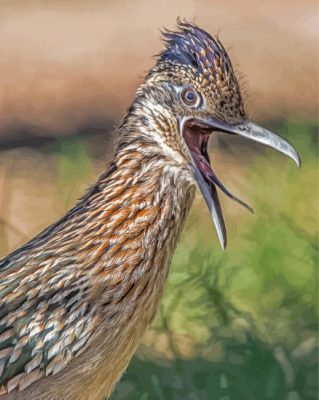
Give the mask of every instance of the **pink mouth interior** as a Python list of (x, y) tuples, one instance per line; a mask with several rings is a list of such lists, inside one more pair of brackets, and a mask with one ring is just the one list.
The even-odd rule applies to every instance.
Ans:
[(215, 184), (226, 195), (243, 206), (251, 212), (253, 213), (253, 209), (247, 204), (232, 194), (224, 185), (217, 176), (211, 165), (208, 153), (208, 144), (209, 136), (212, 132), (212, 128), (196, 120), (190, 120), (185, 123), (183, 131), (183, 135), (191, 155), (196, 166), (205, 180), (209, 188), (213, 198), (216, 196), (216, 191)]

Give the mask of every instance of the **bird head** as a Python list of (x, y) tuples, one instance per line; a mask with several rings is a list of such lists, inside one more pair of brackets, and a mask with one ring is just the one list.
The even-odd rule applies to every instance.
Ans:
[[(155, 98), (151, 112), (155, 114), (161, 110), (163, 119), (166, 111), (175, 118), (174, 124), (166, 124), (166, 128), (170, 128), (171, 132), (164, 135), (163, 140), (173, 148), (178, 141), (180, 153), (184, 154), (193, 171), (196, 180), (210, 211), (218, 237), (223, 248), (226, 246), (226, 229), (217, 192), (217, 187), (234, 200), (251, 210), (249, 206), (229, 192), (216, 175), (212, 167), (208, 153), (208, 142), (212, 132), (217, 131), (238, 135), (267, 145), (289, 156), (300, 166), (300, 160), (298, 154), (289, 143), (274, 133), (250, 121), (246, 114), (241, 90), (229, 57), (225, 49), (218, 38), (212, 36), (196, 25), (178, 20), (178, 31), (164, 30), (163, 35), (165, 48), (157, 57), (157, 62), (148, 74), (145, 85), (138, 92), (138, 97), (143, 93), (142, 98), (148, 91), (147, 98), (151, 97), (155, 87)], [(168, 140), (169, 136), (174, 134), (175, 138)]]

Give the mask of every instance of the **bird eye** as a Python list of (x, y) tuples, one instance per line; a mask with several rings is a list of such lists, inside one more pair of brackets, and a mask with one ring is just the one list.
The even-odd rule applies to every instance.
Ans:
[(188, 106), (195, 107), (193, 106), (198, 106), (200, 102), (200, 98), (199, 96), (193, 89), (189, 88), (186, 88), (182, 90), (181, 94), (181, 98), (184, 104), (185, 104)]

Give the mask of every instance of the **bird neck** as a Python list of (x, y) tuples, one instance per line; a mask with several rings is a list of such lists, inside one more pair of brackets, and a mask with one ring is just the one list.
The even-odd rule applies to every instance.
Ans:
[[(103, 265), (108, 268), (112, 267), (113, 262), (116, 257), (123, 258), (126, 251), (132, 245), (132, 253), (142, 251), (151, 245), (154, 249), (165, 246), (165, 265), (173, 252), (193, 199), (195, 190), (195, 183), (192, 171), (188, 163), (180, 152), (168, 142), (174, 137), (176, 147), (177, 127), (176, 120), (168, 110), (157, 103), (147, 92), (143, 91), (136, 98), (119, 128), (118, 139), (114, 157), (110, 167), (100, 178), (96, 184), (83, 200), (83, 211), (88, 217), (81, 217), (81, 221), (90, 220), (90, 216), (95, 215), (94, 222), (94, 231), (88, 223), (81, 230), (81, 235), (88, 243), (84, 247), (99, 243), (97, 251), (92, 253), (95, 263), (100, 264), (98, 259), (106, 249), (107, 253), (103, 258)], [(137, 268), (147, 268), (147, 263), (139, 260)], [(130, 263), (131, 272), (135, 268), (134, 263)], [(125, 251), (117, 251), (122, 245)], [(115, 257), (113, 251), (117, 253)]]
[[(154, 244), (161, 241), (169, 243), (170, 253), (174, 251), (176, 241), (193, 199), (195, 188), (195, 182), (191, 168), (188, 162), (179, 150), (179, 136), (177, 122), (169, 107), (163, 107), (156, 96), (160, 93), (164, 103), (168, 105), (170, 100), (165, 92), (160, 89), (155, 91), (154, 87), (147, 86), (139, 89), (133, 103), (118, 130), (118, 136), (113, 159), (109, 167), (80, 201), (58, 224), (57, 230), (67, 231), (71, 243), (76, 229), (83, 241), (83, 249), (97, 248), (88, 255), (94, 263), (108, 267), (112, 264), (112, 255), (125, 237), (134, 237), (134, 246), (139, 239), (141, 248), (147, 246), (148, 241)], [(172, 232), (167, 235), (168, 225)], [(135, 237), (135, 230), (141, 233)], [(113, 240), (117, 245), (113, 246)]]
[(132, 104), (118, 129), (118, 137), (115, 154), (116, 159), (127, 153), (132, 153), (135, 157), (140, 152), (146, 160), (149, 158), (158, 158), (170, 164), (181, 165), (188, 163), (188, 158), (186, 148), (180, 134), (177, 119), (174, 112), (173, 107), (174, 100), (163, 82), (155, 84), (146, 82), (139, 88)]

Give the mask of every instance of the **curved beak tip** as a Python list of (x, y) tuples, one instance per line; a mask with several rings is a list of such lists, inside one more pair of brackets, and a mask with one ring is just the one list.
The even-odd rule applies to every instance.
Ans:
[(278, 151), (286, 155), (295, 161), (298, 167), (301, 167), (301, 160), (299, 155), (292, 145), (284, 139), (279, 136), (273, 132), (270, 131), (253, 122), (247, 122), (238, 126), (236, 133), (239, 135), (268, 146), (273, 148)]
[(298, 153), (297, 153), (295, 161), (298, 167), (301, 168), (302, 164), (301, 159)]

